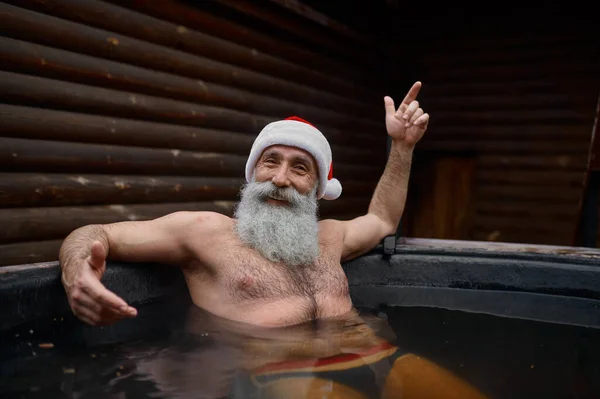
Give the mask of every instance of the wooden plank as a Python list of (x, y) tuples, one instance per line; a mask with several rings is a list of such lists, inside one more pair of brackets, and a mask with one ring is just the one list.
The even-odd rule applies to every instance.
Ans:
[[(505, 110), (510, 109), (549, 109), (563, 108), (567, 109), (578, 108), (587, 108), (594, 97), (593, 93), (584, 92), (577, 96), (572, 96), (567, 93), (558, 92), (548, 93), (543, 95), (535, 93), (520, 95), (513, 93), (506, 93), (499, 95), (487, 95), (487, 93), (473, 93), (473, 95), (457, 94), (459, 95), (436, 97), (438, 96), (424, 96), (423, 104), (427, 104), (428, 109), (452, 110), (463, 111), (466, 109), (472, 110), (487, 109)], [(425, 92), (429, 88), (424, 88)]]
[[(376, 148), (371, 150), (366, 150), (365, 147), (360, 145), (357, 139), (355, 143), (356, 147), (343, 146), (339, 145), (332, 145), (330, 140), (330, 144), (332, 152), (332, 156), (335, 164), (354, 165), (354, 166), (367, 165), (370, 167), (376, 168), (382, 172), (386, 162), (385, 155), (385, 149), (383, 148), (378, 152)], [(347, 141), (346, 144), (350, 144)]]
[[(251, 135), (227, 131), (136, 120), (101, 116), (4, 104), (0, 104), (0, 136), (7, 137), (120, 145), (131, 146), (194, 150), (210, 152), (230, 153), (247, 156), (255, 138)], [(334, 132), (324, 131), (330, 143), (335, 161), (353, 163), (370, 160), (374, 166), (383, 161), (383, 157), (373, 160), (373, 151), (365, 149), (365, 142), (361, 138), (348, 135), (341, 135), (335, 129)]]
[(585, 169), (585, 160), (582, 156), (566, 155), (550, 155), (532, 156), (514, 155), (509, 154), (505, 155), (485, 155), (478, 157), (477, 164), (479, 169), (530, 169), (553, 170), (557, 169), (564, 170), (574, 170), (579, 171)]
[[(72, 111), (162, 122), (238, 131), (256, 134), (267, 124), (281, 118), (275, 118), (222, 108), (128, 92), (113, 90), (9, 72), (0, 71), (0, 90), (4, 95), (4, 101), (19, 105), (55, 108)], [(361, 134), (357, 136), (364, 140), (364, 145), (376, 145), (384, 149), (384, 136)], [(327, 129), (327, 133), (339, 136), (344, 135), (340, 129)]]
[(532, 207), (541, 202), (557, 204), (569, 204), (574, 206), (577, 202), (579, 197), (579, 190), (575, 187), (566, 187), (560, 182), (547, 181), (547, 186), (522, 186), (520, 185), (514, 186), (509, 183), (502, 184), (483, 184), (478, 188), (477, 195), (478, 199), (482, 202), (490, 200), (516, 200), (530, 203)]
[(0, 243), (13, 243), (25, 241), (64, 239), (71, 231), (82, 226), (90, 224), (105, 224), (122, 221), (149, 220), (178, 211), (210, 211), (231, 215), (234, 203), (227, 201), (213, 201), (211, 202), (197, 202), (123, 205), (119, 204), (110, 205), (75, 207), (55, 207), (8, 209), (0, 209), (0, 225), (4, 227), (0, 232)]
[[(173, 175), (243, 178), (247, 157), (227, 154), (195, 152), (190, 151), (91, 144), (5, 138), (0, 138), (0, 171), (9, 171), (59, 173), (90, 173), (113, 174)], [(336, 165), (334, 173), (339, 179), (374, 181), (380, 177), (383, 169), (375, 167), (342, 163)]]
[(483, 215), (476, 215), (475, 228), (478, 229), (499, 230), (500, 232), (509, 231), (514, 232), (519, 231), (535, 233), (553, 234), (551, 233), (564, 234), (568, 238), (573, 230), (574, 224), (574, 220), (549, 219), (547, 215), (542, 216), (538, 215), (514, 217)]
[(16, 104), (64, 109), (74, 111), (166, 122), (232, 130), (251, 133), (256, 133), (265, 125), (275, 119), (222, 108), (199, 105), (191, 102), (185, 102), (145, 95), (101, 88), (3, 71), (0, 71), (0, 90), (4, 95), (4, 101)]
[(108, 204), (183, 202), (199, 201), (237, 200), (241, 184), (245, 181), (240, 178), (219, 178), (209, 177), (205, 178), (174, 176), (155, 176), (100, 175), (46, 174), (20, 173), (0, 173), (0, 207), (41, 207)]
[[(595, 37), (581, 34), (587, 30), (585, 28), (581, 30), (563, 30), (552, 32), (546, 30), (534, 32), (529, 31), (525, 36), (520, 31), (508, 32), (482, 32), (482, 35), (462, 35), (460, 41), (455, 43), (460, 45), (459, 49), (462, 54), (472, 54), (475, 58), (482, 53), (487, 54), (493, 44), (494, 53), (498, 50), (509, 51), (513, 54), (518, 54), (525, 53), (524, 56), (531, 55), (535, 57), (545, 54), (564, 54), (565, 51), (576, 49), (582, 45), (595, 43)], [(453, 54), (458, 48), (450, 47), (446, 47), (441, 51), (432, 53), (433, 57), (442, 54)], [(573, 56), (577, 54), (575, 51), (568, 52)], [(589, 27), (593, 30), (595, 26)]]
[[(64, 239), (70, 232), (79, 227), (91, 224), (105, 224), (123, 221), (148, 220), (163, 216), (176, 211), (209, 211), (222, 213), (231, 217), (236, 202), (230, 201), (213, 201), (211, 202), (189, 202), (150, 204), (120, 204), (93, 206), (83, 206), (4, 209), (0, 209), (0, 225), (4, 227), (0, 232), (0, 243), (13, 243), (25, 241), (34, 241), (58, 239)], [(324, 217), (335, 212), (359, 212), (364, 209), (366, 198), (338, 200), (335, 205), (322, 201), (323, 208), (320, 214)]]
[(0, 104), (0, 136), (7, 137), (77, 142), (177, 149), (182, 148), (193, 151), (230, 153), (247, 156), (254, 140), (254, 136), (235, 132), (136, 120), (54, 110), (4, 104)]
[(342, 62), (316, 53), (301, 47), (292, 45), (244, 26), (206, 12), (199, 7), (193, 7), (181, 2), (169, 0), (164, 0), (160, 2), (152, 1), (117, 0), (110, 2), (139, 11), (145, 14), (183, 26), (189, 29), (199, 28), (204, 33), (237, 43), (247, 47), (301, 64), (308, 65), (327, 73), (335, 73), (349, 79), (360, 79), (364, 74)]
[(356, 115), (378, 115), (380, 108), (362, 97), (353, 100), (304, 85), (291, 82), (269, 75), (227, 64), (207, 58), (172, 49), (114, 33), (71, 22), (6, 4), (0, 2), (0, 33), (5, 36), (108, 59), (187, 77), (205, 80), (229, 86), (272, 95), (281, 98), (294, 98), (297, 102), (314, 105)]
[(320, 12), (300, 1), (296, 0), (271, 0), (271, 1), (296, 13), (299, 15), (325, 27), (352, 40), (368, 46), (376, 46), (380, 43), (375, 42), (371, 39), (343, 24)]
[(100, 173), (162, 175), (186, 175), (216, 177), (242, 177), (247, 157), (227, 154), (209, 153), (162, 149), (103, 145), (20, 139), (0, 138), (0, 169), (4, 171), (36, 172), (41, 171), (49, 173)]
[(522, 185), (543, 187), (544, 186), (561, 186), (565, 189), (580, 187), (583, 182), (583, 172), (561, 171), (556, 171), (551, 174), (545, 171), (509, 170), (487, 170), (483, 171), (477, 171), (477, 180), (479, 185), (488, 184), (510, 183), (516, 186)]
[(57, 261), (60, 247), (62, 244), (62, 240), (51, 240), (47, 241), (42, 241), (24, 242), (0, 245), (0, 266), (7, 266), (29, 264), (50, 261)]
[[(595, 24), (581, 24), (581, 19), (569, 28), (553, 32), (549, 30), (544, 30), (534, 33), (529, 29), (525, 35), (523, 31), (516, 30), (512, 32), (504, 31), (482, 31), (475, 35), (462, 34), (459, 41), (456, 37), (451, 37), (442, 46), (438, 46), (437, 51), (430, 53), (423, 61), (431, 62), (435, 65), (439, 65), (458, 64), (463, 60), (488, 64), (508, 64), (515, 60), (532, 63), (537, 62), (543, 63), (548, 61), (575, 60), (583, 54), (584, 49), (594, 48), (596, 43), (594, 33)], [(564, 24), (566, 20), (561, 16), (553, 22)]]
[(549, 201), (533, 204), (529, 202), (495, 200), (480, 201), (477, 206), (477, 215), (502, 216), (509, 218), (547, 217), (549, 221), (556, 220), (572, 221), (577, 211), (575, 204), (556, 204)]
[(567, 236), (564, 232), (554, 231), (556, 232), (534, 233), (530, 231), (512, 231), (478, 228), (471, 233), (471, 239), (479, 241), (488, 241), (503, 242), (527, 244), (556, 245), (569, 245)]
[(465, 111), (464, 108), (459, 112), (455, 111), (435, 110), (436, 123), (444, 124), (465, 123), (469, 124), (488, 123), (494, 123), (502, 125), (525, 125), (535, 123), (561, 123), (565, 124), (570, 123), (578, 124), (590, 120), (590, 114), (584, 110), (580, 110), (571, 108), (563, 109), (552, 109), (530, 108), (526, 109), (518, 108), (510, 110), (500, 109), (488, 109), (484, 111)]
[(105, 2), (94, 0), (47, 0), (40, 2), (33, 0), (6, 0), (21, 7), (25, 7), (51, 15), (149, 42), (188, 52), (230, 64), (237, 65), (313, 87), (321, 87), (343, 96), (356, 97), (373, 96), (372, 92), (349, 81), (342, 80), (336, 76), (330, 76), (313, 69), (264, 53), (260, 53), (253, 49), (197, 31)]
[(318, 125), (327, 125), (348, 131), (372, 131), (384, 127), (369, 120), (356, 118), (351, 115), (337, 113), (324, 109), (300, 104), (285, 100), (253, 93), (246, 91), (157, 71), (52, 48), (9, 38), (0, 38), (0, 48), (4, 49), (0, 57), (0, 67), (4, 70), (120, 90), (152, 95), (239, 110), (282, 118), (291, 115), (300, 115)]
[(401, 237), (396, 248), (402, 253), (429, 251), (437, 252), (442, 251), (449, 254), (453, 253), (468, 252), (472, 255), (491, 254), (497, 255), (510, 254), (561, 255), (577, 261), (580, 260), (589, 260), (595, 258), (600, 258), (600, 254), (597, 250), (588, 248), (574, 248), (567, 246), (535, 246), (506, 243), (493, 243), (464, 240), (445, 240), (421, 238), (411, 238)]
[[(14, 173), (0, 173), (0, 207), (44, 207), (109, 204), (152, 203), (225, 200), (230, 201), (238, 200), (240, 187), (246, 180), (239, 178), (219, 178), (209, 177), (205, 178), (173, 176), (97, 175)], [(371, 197), (375, 187), (373, 183), (349, 180), (344, 182), (342, 199), (357, 197)], [(334, 209), (338, 202), (334, 201), (331, 205)]]
[(312, 47), (322, 48), (324, 52), (337, 53), (352, 61), (372, 68), (374, 64), (371, 62), (364, 62), (370, 58), (364, 56), (364, 52), (369, 52), (373, 50), (373, 44), (370, 48), (363, 43), (359, 43), (355, 40), (349, 41), (338, 36), (332, 35), (330, 29), (313, 23), (308, 25), (305, 21), (289, 13), (284, 13), (273, 7), (267, 7), (264, 3), (259, 5), (255, 2), (247, 0), (216, 0), (221, 4), (268, 24), (272, 25), (277, 29), (282, 30), (306, 41), (310, 42)]
[(541, 155), (542, 154), (573, 154), (572, 156), (580, 156), (585, 153), (585, 143), (570, 141), (528, 141), (522, 140), (516, 145), (514, 140), (486, 140), (485, 136), (477, 140), (454, 140), (450, 138), (445, 138), (443, 140), (425, 136), (422, 141), (418, 145), (418, 150), (437, 151), (441, 151), (445, 152), (452, 151), (457, 152), (490, 153), (531, 154)]
[[(528, 79), (519, 79), (507, 78), (505, 82), (492, 79), (480, 81), (471, 81), (466, 76), (464, 80), (434, 81), (430, 81), (428, 85), (424, 86), (423, 95), (423, 99), (448, 97), (453, 96), (480, 95), (484, 92), (486, 96), (503, 95), (512, 95), (516, 96), (534, 94), (538, 95), (545, 94), (555, 94), (561, 91), (557, 86), (558, 82), (556, 82), (551, 79), (539, 79), (535, 77)], [(564, 80), (563, 84), (571, 90), (584, 93), (590, 90), (590, 84), (589, 79), (579, 76), (575, 76)]]
[[(489, 47), (476, 51), (469, 50), (463, 46), (462, 41), (460, 46), (448, 46), (440, 51), (428, 53), (420, 59), (420, 64), (431, 65), (438, 65), (440, 69), (460, 68), (469, 65), (473, 68), (488, 65), (502, 66), (520, 64), (525, 65), (530, 64), (543, 66), (548, 63), (554, 63), (561, 60), (588, 60), (593, 61), (598, 60), (598, 55), (594, 51), (594, 43), (585, 42), (581, 35), (575, 38), (567, 45), (563, 43), (559, 44), (550, 40), (544, 45), (531, 43), (524, 46), (514, 46), (508, 49), (495, 49), (497, 37), (488, 42), (493, 44), (495, 51), (489, 51)], [(525, 39), (525, 35), (520, 35), (519, 40)]]
[(534, 125), (500, 125), (493, 123), (487, 123), (474, 125), (463, 122), (459, 125), (455, 124), (447, 125), (436, 125), (435, 128), (427, 132), (427, 137), (433, 137), (437, 139), (481, 139), (498, 141), (519, 139), (519, 141), (545, 141), (549, 140), (556, 141), (562, 140), (573, 141), (585, 141), (589, 136), (589, 124), (585, 123), (577, 124), (560, 125), (541, 123)]
[[(539, 78), (557, 78), (562, 79), (566, 76), (579, 76), (586, 75), (593, 76), (599, 67), (598, 56), (594, 56), (590, 48), (581, 48), (575, 58), (555, 58), (547, 53), (543, 53), (546, 59), (529, 62), (521, 57), (522, 53), (518, 53), (519, 62), (515, 63), (513, 58), (506, 60), (498, 59), (499, 62), (491, 64), (482, 64), (482, 59), (475, 59), (470, 62), (463, 58), (460, 65), (450, 65), (445, 68), (439, 68), (431, 69), (428, 73), (428, 78), (438, 80), (451, 80), (464, 79), (466, 75), (473, 80), (499, 80), (512, 78), (517, 79), (524, 79), (532, 77)], [(441, 63), (446, 63), (442, 59)]]

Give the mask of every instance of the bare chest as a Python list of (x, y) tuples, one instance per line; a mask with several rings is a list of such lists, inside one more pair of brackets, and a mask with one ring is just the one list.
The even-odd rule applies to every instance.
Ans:
[(341, 246), (334, 237), (327, 241), (327, 233), (320, 236), (320, 254), (316, 262), (310, 266), (295, 267), (269, 261), (258, 252), (246, 246), (230, 231), (225, 231), (218, 238), (210, 239), (201, 247), (205, 250), (194, 251), (197, 259), (186, 270), (186, 277), (194, 303), (219, 316), (246, 322), (268, 325), (281, 325), (298, 323), (316, 318), (340, 315), (351, 310), (352, 305), (346, 276), (340, 264)]
[(348, 295), (347, 279), (339, 262), (326, 248), (321, 247), (319, 259), (313, 265), (297, 267), (271, 262), (260, 256), (254, 251), (243, 246), (239, 246), (227, 256), (223, 258), (224, 265), (220, 265), (222, 272), (220, 280), (233, 300), (241, 302), (252, 300), (276, 301), (291, 298), (300, 298), (312, 301), (317, 306), (321, 299), (329, 297), (344, 297)]

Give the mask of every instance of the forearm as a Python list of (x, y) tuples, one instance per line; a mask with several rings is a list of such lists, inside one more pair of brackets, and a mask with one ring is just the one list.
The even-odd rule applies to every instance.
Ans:
[(381, 221), (385, 223), (387, 234), (391, 234), (396, 230), (404, 211), (407, 195), (413, 153), (413, 149), (402, 144), (392, 141), (392, 145), (385, 169), (377, 185), (369, 207), (369, 213), (377, 216)]
[(64, 269), (76, 267), (81, 263), (79, 261), (90, 255), (90, 249), (94, 241), (100, 241), (105, 249), (106, 253), (108, 253), (109, 247), (109, 242), (108, 237), (104, 229), (99, 225), (88, 225), (75, 230), (64, 239), (59, 252), (59, 259), (62, 271), (69, 271)]
[(59, 258), (62, 271), (61, 280), (66, 292), (69, 304), (74, 314), (83, 321), (93, 326), (111, 324), (125, 317), (133, 317), (137, 316), (137, 311), (121, 298), (107, 289), (100, 281), (105, 271), (105, 262), (109, 244), (109, 236), (102, 225), (88, 225), (75, 230), (65, 238), (59, 252)]

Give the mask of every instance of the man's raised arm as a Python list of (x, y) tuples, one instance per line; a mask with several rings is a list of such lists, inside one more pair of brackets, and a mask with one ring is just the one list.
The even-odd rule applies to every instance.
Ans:
[(416, 82), (396, 110), (392, 97), (384, 97), (386, 116), (386, 129), (392, 141), (389, 157), (384, 171), (374, 192), (367, 214), (347, 222), (342, 222), (344, 233), (342, 256), (342, 261), (346, 261), (361, 255), (376, 246), (384, 237), (395, 233), (404, 210), (406, 199), (414, 147), (426, 131), (429, 119), (429, 115), (420, 108), (416, 99), (421, 87), (421, 82)]
[(67, 236), (60, 249), (59, 256), (63, 282), (73, 313), (87, 323), (93, 325), (103, 325), (110, 324), (125, 317), (133, 317), (137, 315), (137, 311), (116, 295), (104, 287), (100, 281), (105, 271), (107, 259), (129, 262), (158, 262), (168, 264), (183, 265), (188, 257), (185, 243), (184, 232), (190, 233), (190, 225), (197, 219), (203, 218), (197, 213), (178, 212), (149, 221), (122, 222), (105, 225), (89, 225), (77, 229)]

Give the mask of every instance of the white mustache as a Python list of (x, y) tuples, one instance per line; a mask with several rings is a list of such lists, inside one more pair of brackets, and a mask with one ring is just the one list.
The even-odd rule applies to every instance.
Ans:
[(303, 201), (303, 196), (299, 193), (292, 187), (278, 187), (270, 181), (259, 183), (254, 183), (256, 186), (256, 190), (257, 194), (261, 199), (266, 200), (267, 198), (271, 198), (276, 200), (285, 201), (289, 203), (293, 206), (297, 206)]

